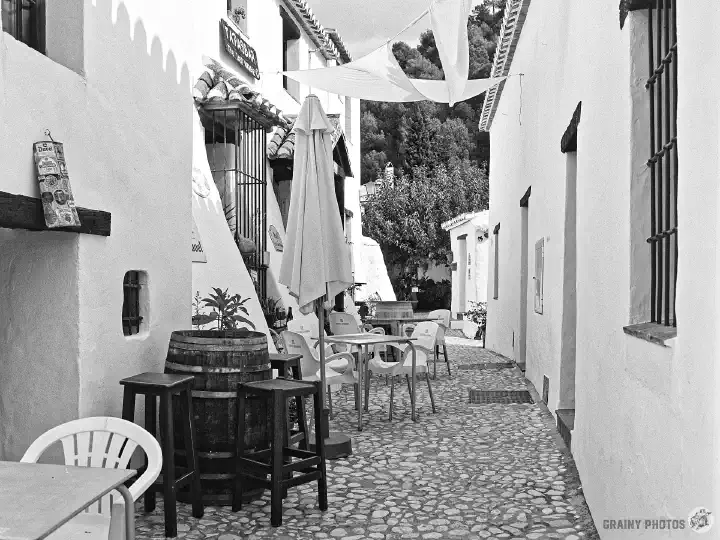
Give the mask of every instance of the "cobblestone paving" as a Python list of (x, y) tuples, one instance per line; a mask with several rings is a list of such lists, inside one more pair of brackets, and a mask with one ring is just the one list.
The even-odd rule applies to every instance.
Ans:
[[(585, 503), (574, 464), (557, 433), (549, 413), (542, 403), (469, 405), (468, 390), (527, 390), (522, 374), (518, 369), (457, 370), (460, 364), (504, 363), (509, 361), (478, 346), (478, 342), (454, 337), (447, 340), (453, 378), (449, 378), (444, 364), (438, 366), (438, 377), (432, 384), (438, 410), (433, 415), (425, 382), (418, 386), (419, 423), (411, 422), (409, 398), (406, 385), (396, 385), (393, 422), (387, 422), (390, 385), (386, 386), (384, 377), (373, 377), (369, 413), (364, 416), (364, 432), (356, 431), (357, 417), (352, 405), (350, 387), (333, 396), (336, 417), (331, 421), (331, 429), (353, 437), (353, 454), (348, 458), (328, 462), (329, 510), (322, 512), (317, 508), (316, 483), (293, 488), (284, 502), (283, 525), (275, 529), (270, 526), (269, 492), (235, 514), (227, 507), (208, 507), (200, 520), (190, 517), (190, 505), (178, 504), (180, 539), (289, 539), (342, 538), (348, 540), (375, 539), (540, 539), (593, 540), (599, 538)], [(141, 503), (137, 507), (137, 540), (164, 537), (162, 498), (153, 514), (144, 514)]]

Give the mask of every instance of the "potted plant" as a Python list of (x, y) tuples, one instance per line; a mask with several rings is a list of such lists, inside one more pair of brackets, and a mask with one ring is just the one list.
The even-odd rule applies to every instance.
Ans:
[(487, 316), (487, 302), (476, 302), (470, 301), (471, 307), (465, 314), (469, 320), (478, 325), (478, 329), (475, 336), (475, 339), (482, 339), (484, 344)]
[(267, 323), (270, 328), (281, 328), (286, 325), (287, 311), (281, 303), (281, 299), (269, 297), (268, 298), (261, 300), (261, 306)]
[[(165, 366), (165, 373), (194, 376), (192, 400), (197, 429), (197, 445), (204, 504), (225, 505), (230, 503), (235, 469), (234, 452), (236, 446), (235, 419), (237, 388), (240, 383), (269, 379), (272, 375), (267, 336), (255, 330), (256, 326), (250, 317), (247, 305), (249, 298), (243, 298), (239, 293), (231, 294), (226, 289), (214, 287), (207, 297), (202, 297), (198, 291), (195, 295), (191, 320), (193, 329), (172, 331)], [(248, 407), (245, 441), (248, 447), (257, 447), (265, 443), (267, 435), (267, 424), (261, 404), (252, 404)], [(176, 449), (181, 452), (184, 448), (183, 432), (179, 429), (175, 438)], [(259, 493), (255, 485), (247, 483), (248, 493)], [(180, 425), (182, 418), (177, 415), (175, 421)], [(179, 498), (184, 501), (185, 494), (181, 491)], [(180, 408), (176, 408), (175, 414), (180, 415)]]
[(236, 7), (229, 13), (230, 17), (238, 26), (242, 28), (244, 23), (240, 22), (246, 20), (246, 10), (242, 7)]
[[(255, 331), (255, 324), (245, 317), (248, 313), (247, 309), (244, 305), (249, 298), (242, 299), (239, 294), (229, 295), (227, 289), (224, 291), (218, 288), (214, 288), (214, 294), (211, 292), (208, 298), (201, 299), (198, 290), (193, 303), (195, 312), (192, 318), (193, 325), (199, 330), (201, 326), (204, 326), (213, 322), (217, 323), (217, 330), (234, 330), (238, 329), (238, 324), (245, 324)], [(211, 313), (207, 314), (200, 312), (201, 307), (199, 302), (204, 302), (204, 307), (209, 307), (213, 309)]]

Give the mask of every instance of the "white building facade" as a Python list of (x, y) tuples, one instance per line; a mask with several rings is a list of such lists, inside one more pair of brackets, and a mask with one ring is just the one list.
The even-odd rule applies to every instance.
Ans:
[[(324, 29), (301, 0), (209, 0), (201, 4), (188, 0), (123, 0), (59, 0), (45, 3), (45, 14), (34, 13), (17, 23), (14, 9), (26, 2), (3, 2), (0, 41), (0, 224), (0, 424), (0, 459), (18, 459), (39, 434), (67, 420), (94, 415), (120, 416), (122, 401), (120, 379), (146, 371), (162, 371), (171, 331), (190, 328), (194, 294), (205, 297), (215, 286), (251, 299), (246, 304), (257, 330), (269, 334), (251, 266), (263, 266), (269, 296), (280, 296), (285, 308), (296, 306), (274, 279), (279, 271), (284, 230), (279, 192), (268, 144), (278, 128), (292, 126), (292, 116), (311, 89), (285, 82), (280, 70), (330, 65), (350, 59), (337, 33)], [(32, 143), (49, 139), (44, 130), (64, 146), (70, 182), (83, 226), (69, 231), (49, 231), (44, 227)], [(241, 257), (226, 219), (222, 189), (223, 167), (238, 173), (241, 169), (264, 183), (252, 194), (264, 199), (267, 218), (251, 240), (264, 251), (259, 257)], [(359, 101), (314, 90), (337, 127), (340, 187), (346, 177), (359, 170)], [(241, 126), (242, 164), (222, 160), (220, 168), (210, 155), (214, 142), (232, 143), (228, 133), (213, 140), (206, 110), (214, 108), (221, 114), (243, 112), (249, 121)], [(240, 81), (245, 86), (235, 95), (207, 93)], [(204, 95), (200, 82), (210, 71), (213, 77)], [(125, 312), (131, 302), (137, 311)]]
[(452, 291), (451, 312), (454, 319), (472, 308), (474, 303), (482, 303), (487, 301), (488, 243), (488, 211), (462, 214), (442, 224), (442, 228), (449, 232), (453, 257), (453, 261), (451, 265), (452, 279)]
[[(627, 531), (608, 528), (608, 520), (634, 516), (650, 519), (685, 519), (698, 507), (716, 510), (720, 485), (716, 444), (720, 419), (716, 406), (720, 283), (718, 279), (718, 114), (719, 51), (710, 38), (720, 19), (720, 6), (709, 3), (662, 3), (633, 0), (621, 3), (621, 12), (608, 3), (509, 0), (492, 75), (509, 75), (508, 80), (486, 96), (480, 128), (490, 131), (493, 150), (490, 165), (490, 230), (487, 347), (515, 360), (552, 411), (577, 463), (589, 507), (602, 539), (629, 539)], [(683, 531), (644, 527), (631, 533), (633, 538), (691, 538), (695, 533), (687, 525)]]

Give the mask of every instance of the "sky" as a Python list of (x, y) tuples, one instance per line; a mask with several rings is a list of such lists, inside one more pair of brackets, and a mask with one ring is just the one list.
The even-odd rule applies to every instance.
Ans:
[[(356, 59), (373, 50), (394, 36), (430, 6), (430, 0), (307, 0), (322, 27), (336, 29), (352, 57)], [(430, 16), (425, 16), (422, 20), (399, 36), (394, 41), (402, 40), (413, 46), (417, 44), (421, 33), (430, 27)], [(473, 0), (473, 5), (479, 4), (482, 0)]]

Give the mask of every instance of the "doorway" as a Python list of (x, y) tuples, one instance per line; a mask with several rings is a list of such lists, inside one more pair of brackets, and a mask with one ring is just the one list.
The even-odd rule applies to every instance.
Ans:
[(518, 357), (517, 364), (524, 373), (526, 367), (526, 351), (528, 316), (528, 290), (529, 258), (528, 247), (529, 225), (529, 199), (531, 191), (529, 186), (527, 191), (520, 201), (521, 218), (520, 269), (520, 316), (518, 338)]
[(468, 262), (467, 239), (467, 233), (458, 237), (458, 249), (460, 258), (459, 262), (457, 275), (458, 279), (458, 313), (465, 313), (466, 311), (467, 278)]
[(577, 152), (566, 152), (566, 159), (565, 239), (564, 252), (563, 305), (559, 400), (558, 409), (574, 410), (575, 405), (577, 304), (576, 296), (577, 236), (576, 210), (577, 200)]

